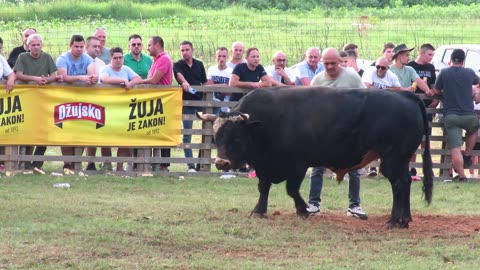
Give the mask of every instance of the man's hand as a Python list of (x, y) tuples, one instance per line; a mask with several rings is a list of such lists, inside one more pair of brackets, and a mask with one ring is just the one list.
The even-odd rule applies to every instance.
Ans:
[(8, 95), (13, 89), (14, 87), (14, 82), (7, 81), (5, 85), (5, 90)]
[(58, 75), (55, 77), (55, 81), (60, 83), (64, 81), (64, 79), (62, 75)]

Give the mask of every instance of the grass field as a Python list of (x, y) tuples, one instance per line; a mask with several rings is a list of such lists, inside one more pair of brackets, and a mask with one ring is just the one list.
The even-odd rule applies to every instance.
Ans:
[[(235, 6), (225, 10), (195, 10), (173, 4), (169, 5), (142, 6), (136, 4), (114, 3), (119, 10), (105, 4), (93, 4), (80, 1), (50, 4), (40, 6), (28, 5), (11, 8), (0, 8), (0, 16), (4, 21), (0, 25), (0, 32), (4, 42), (4, 55), (21, 43), (21, 31), (27, 27), (35, 27), (44, 38), (44, 51), (49, 52), (55, 58), (68, 49), (69, 38), (74, 34), (91, 35), (96, 27), (105, 27), (107, 31), (107, 47), (119, 46), (126, 49), (129, 34), (138, 33), (145, 38), (158, 34), (165, 39), (165, 47), (174, 60), (180, 59), (179, 44), (184, 40), (189, 40), (194, 43), (195, 57), (205, 62), (207, 67), (215, 63), (214, 54), (217, 47), (222, 46), (230, 47), (233, 42), (239, 40), (244, 42), (246, 47), (258, 47), (261, 53), (263, 65), (269, 65), (271, 56), (276, 50), (286, 51), (291, 66), (302, 59), (305, 51), (308, 47), (317, 46), (321, 48), (332, 47), (341, 48), (345, 44), (351, 42), (358, 44), (361, 58), (373, 60), (379, 56), (385, 42), (405, 43), (410, 47), (417, 47), (424, 43), (431, 43), (435, 46), (456, 43), (477, 43), (480, 32), (480, 20), (474, 11), (480, 10), (480, 5), (464, 6), (443, 8), (419, 7), (378, 10), (372, 9), (333, 10), (329, 11), (314, 10), (310, 12), (289, 11), (281, 12), (273, 10), (262, 11), (250, 10)], [(358, 31), (358, 25), (361, 15), (368, 16), (366, 31)], [(73, 17), (71, 5), (79, 7), (74, 10), (77, 17)]]
[[(256, 180), (241, 178), (226, 180), (215, 178), (187, 178), (183, 181), (166, 177), (128, 178), (100, 176), (55, 178), (51, 176), (20, 175), (15, 177), (0, 177), (0, 268), (5, 269), (478, 269), (480, 240), (480, 211), (478, 204), (480, 186), (475, 184), (436, 183), (432, 205), (428, 208), (422, 199), (420, 182), (412, 183), (412, 204), (413, 220), (409, 230), (388, 230), (383, 227), (391, 207), (390, 185), (387, 181), (366, 179), (362, 183), (362, 205), (370, 216), (368, 221), (362, 221), (345, 216), (348, 183), (337, 184), (331, 180), (325, 181), (321, 216), (303, 220), (295, 217), (292, 200), (286, 195), (284, 184), (273, 186), (269, 203), (269, 219), (249, 219), (248, 215), (257, 200)], [(51, 186), (58, 182), (68, 182), (73, 186), (69, 189), (56, 189)], [(309, 183), (306, 179), (301, 193), (306, 197)]]

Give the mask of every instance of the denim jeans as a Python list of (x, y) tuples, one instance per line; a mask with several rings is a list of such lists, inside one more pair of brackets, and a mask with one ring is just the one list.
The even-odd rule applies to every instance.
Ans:
[[(309, 203), (314, 205), (319, 206), (321, 199), (321, 194), (323, 185), (323, 181), (324, 167), (313, 167), (312, 170), (310, 187), (309, 198)], [(349, 207), (354, 206), (360, 206), (360, 170), (354, 170), (349, 172), (349, 191), (348, 195), (349, 201)]]
[[(182, 113), (185, 114), (194, 115), (197, 111), (201, 111), (201, 109), (197, 107), (183, 107), (182, 109)], [(193, 125), (193, 121), (191, 120), (184, 120), (182, 121), (183, 127), (183, 129), (192, 129)], [(184, 152), (186, 158), (193, 158), (192, 149), (186, 149), (185, 147)], [(191, 143), (191, 135), (183, 135), (183, 143)], [(195, 168), (195, 164), (191, 163), (188, 163), (187, 165), (189, 169)]]

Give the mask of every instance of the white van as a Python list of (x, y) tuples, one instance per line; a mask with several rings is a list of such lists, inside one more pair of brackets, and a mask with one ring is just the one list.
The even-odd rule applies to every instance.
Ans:
[(450, 56), (454, 49), (461, 49), (465, 51), (466, 55), (465, 64), (464, 62), (464, 67), (473, 69), (476, 72), (477, 76), (480, 76), (480, 45), (470, 44), (453, 44), (451, 45), (444, 45), (439, 47), (435, 50), (435, 54), (432, 63), (435, 67), (437, 74), (442, 69), (447, 67), (450, 60)]

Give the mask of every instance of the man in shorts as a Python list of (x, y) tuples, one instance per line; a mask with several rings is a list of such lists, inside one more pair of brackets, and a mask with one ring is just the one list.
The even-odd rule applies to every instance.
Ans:
[[(479, 122), (474, 111), (474, 107), (472, 101), (472, 94), (476, 103), (480, 102), (480, 92), (476, 91), (472, 86), (479, 83), (479, 79), (473, 70), (468, 68), (463, 67), (465, 59), (465, 52), (460, 49), (456, 49), (451, 53), (450, 67), (441, 70), (436, 80), (434, 90), (437, 94), (443, 93), (444, 98), (443, 102), (444, 106), (444, 122), (447, 133), (447, 145), (450, 150), (453, 166), (458, 174), (458, 182), (467, 182), (467, 178), (463, 169), (470, 167), (472, 162), (470, 156), (477, 138), (477, 131), (479, 128)], [(460, 152), (463, 144), (462, 135), (462, 130), (466, 130), (466, 137), (465, 139), (466, 145), (464, 153)]]

